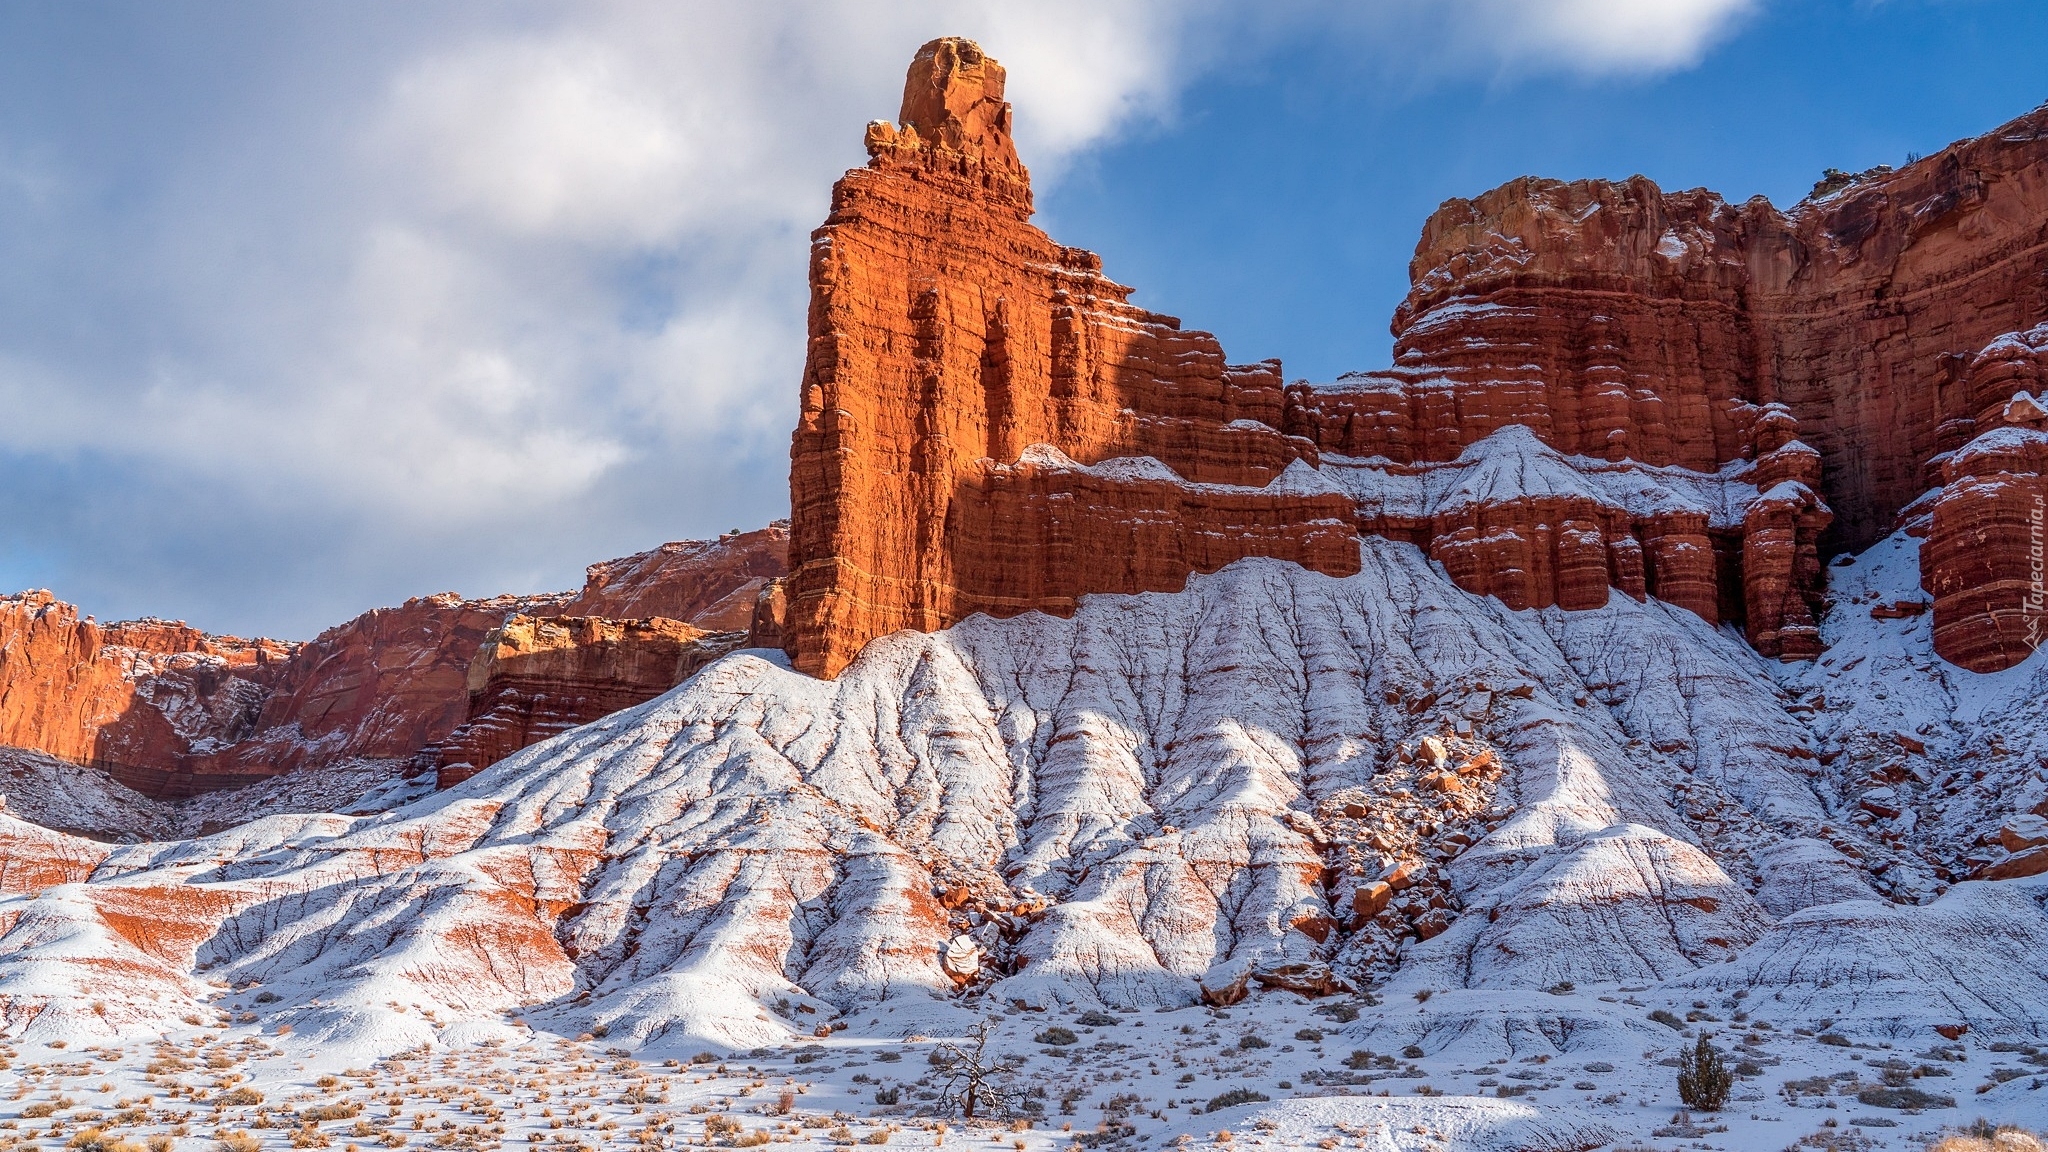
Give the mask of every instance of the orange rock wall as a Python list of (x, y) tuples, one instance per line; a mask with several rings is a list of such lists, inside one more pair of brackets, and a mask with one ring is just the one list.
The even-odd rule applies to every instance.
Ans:
[(210, 636), (180, 623), (147, 619), (101, 626), (45, 591), (0, 598), (0, 742), (103, 768), (124, 783), (148, 792), (189, 765), (207, 741), (236, 741), (255, 731), (264, 698), (282, 678), (297, 646), (272, 641)]
[(789, 533), (785, 522), (768, 527), (706, 541), (675, 541), (642, 553), (589, 565), (583, 591), (560, 608), (560, 615), (633, 619), (656, 617), (689, 622), (710, 631), (748, 629), (755, 603), (765, 584), (786, 574)]
[[(968, 41), (944, 40), (927, 44), (909, 70), (900, 127), (877, 123), (868, 130), (869, 167), (849, 172), (834, 188), (831, 215), (813, 236), (809, 336), (800, 421), (792, 446), (791, 576), (787, 587), (791, 654), (801, 670), (833, 675), (872, 637), (903, 628), (937, 630), (975, 611), (1041, 607), (979, 583), (985, 564), (959, 570), (961, 533), (987, 539), (999, 526), (969, 523), (978, 501), (960, 498), (983, 458), (1010, 464), (1033, 444), (1048, 444), (1081, 463), (1150, 454), (1193, 482), (1259, 486), (1314, 449), (1276, 431), (1285, 402), (1277, 362), (1232, 369), (1212, 336), (1129, 304), (1130, 290), (1105, 278), (1095, 254), (1059, 245), (1029, 223), (1029, 178), (1009, 141), (1003, 69)], [(1156, 574), (1176, 588), (1188, 574), (1162, 563)], [(1001, 587), (1027, 586), (1037, 577), (1019, 577)], [(1337, 571), (1356, 571), (1355, 553)]]
[(438, 787), (450, 787), (524, 747), (663, 694), (741, 641), (733, 634), (715, 634), (672, 619), (615, 620), (596, 617), (535, 617), (516, 614), (488, 633), (467, 671), (467, 719), (433, 751)]
[(255, 736), (217, 754), (193, 760), (152, 788), (130, 783), (149, 794), (178, 795), (239, 785), (293, 770), (346, 760), (409, 761), (420, 749), (449, 735), (467, 716), (469, 667), (486, 635), (513, 613), (558, 606), (564, 597), (497, 597), (473, 601), (445, 592), (374, 610), (323, 633), (301, 648), (264, 703)]
[(1921, 549), (1922, 585), (1933, 597), (1935, 648), (1943, 658), (1977, 673), (2002, 671), (2029, 657), (2048, 635), (2048, 571), (2044, 571), (2044, 550), (2048, 550), (2048, 434), (2037, 419), (2029, 426), (2016, 423), (1983, 434), (1943, 463), (1944, 485), (1932, 506), (1930, 527)]
[[(699, 629), (747, 631), (765, 594), (784, 568), (787, 529), (775, 526), (708, 542), (684, 541), (590, 567), (582, 593), (465, 600), (451, 592), (365, 613), (303, 644), (213, 636), (179, 623), (151, 620), (100, 625), (43, 591), (0, 599), (0, 743), (104, 768), (118, 781), (149, 796), (177, 798), (343, 761), (380, 760), (408, 766), (471, 717), (470, 670), (486, 637), (515, 613), (658, 616), (663, 608), (685, 614)], [(673, 687), (673, 679), (652, 690), (628, 692), (619, 708)], [(560, 713), (597, 718), (589, 703)], [(611, 699), (593, 687), (588, 700)]]
[(1821, 492), (1836, 514), (1831, 546), (1856, 551), (1889, 531), (1899, 510), (1925, 489), (1927, 460), (1966, 441), (1990, 396), (1988, 378), (1970, 375), (1971, 356), (1994, 338), (2048, 318), (2048, 105), (1981, 137), (1952, 146), (1896, 172), (1875, 172), (1782, 213), (1760, 198), (1734, 206), (1703, 190), (1664, 193), (1642, 176), (1622, 182), (1518, 179), (1473, 199), (1451, 199), (1428, 220), (1410, 270), (1413, 288), (1394, 318), (1395, 362), (1391, 370), (1346, 378), (1324, 396), (1294, 395), (1285, 427), (1329, 452), (1406, 461), (1444, 459), (1507, 423), (1524, 423), (1567, 452), (1710, 470), (1738, 456), (1744, 436), (1724, 418), (1729, 401), (1784, 404), (1822, 460)]
[(1083, 594), (1181, 590), (1189, 573), (1213, 571), (1246, 556), (1283, 556), (1324, 572), (1356, 571), (1359, 561), (1352, 500), (1332, 486), (1304, 492), (1217, 485), (1189, 485), (1159, 466), (1152, 475), (1082, 468), (1070, 462), (1030, 456), (1012, 465), (984, 461), (961, 477), (947, 531), (956, 584), (972, 590), (977, 608), (1001, 617), (1033, 609), (1070, 615)]

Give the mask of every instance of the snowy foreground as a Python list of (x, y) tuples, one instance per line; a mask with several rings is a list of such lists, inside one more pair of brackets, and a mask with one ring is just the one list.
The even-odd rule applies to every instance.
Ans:
[[(1704, 1011), (1656, 990), (1557, 992), (1550, 1031), (1502, 1032), (1489, 1021), (1530, 1017), (1527, 997), (1459, 990), (1389, 1001), (1346, 1025), (1290, 995), (1260, 997), (1228, 1010), (1178, 1009), (1112, 1017), (1007, 1011), (993, 1045), (1021, 1063), (1013, 1082), (1023, 1106), (1009, 1122), (965, 1124), (920, 1100), (934, 1042), (883, 1011), (826, 1040), (735, 1053), (634, 1051), (512, 1027), (479, 1043), (451, 1025), (447, 1041), (362, 1063), (251, 1027), (172, 1028), (161, 1038), (88, 1048), (21, 1045), (9, 1061), (21, 1095), (1, 1109), (0, 1140), (52, 1144), (97, 1126), (139, 1142), (154, 1132), (181, 1137), (179, 1147), (210, 1148), (217, 1131), (246, 1131), (268, 1147), (470, 1148), (762, 1143), (1059, 1148), (1123, 1140), (1126, 1147), (1213, 1146), (1438, 1149), (1920, 1147), (1940, 1131), (1980, 1117), (2040, 1124), (2039, 1068), (2022, 1045), (1872, 1042), (1770, 1022), (1777, 1000), (1717, 999)], [(1671, 1004), (1728, 1041), (1747, 1070), (1721, 1114), (1679, 1117), (1667, 1061), (1683, 1042), (1676, 1030), (1644, 1022), (1648, 1004)], [(1055, 1047), (1032, 1041), (1062, 1020), (1076, 1041)], [(1413, 1057), (1391, 1046), (1406, 1037), (1429, 1047)], [(228, 994), (219, 1003), (237, 1014), (253, 997)], [(1208, 1105), (1230, 1092), (1251, 1094), (1249, 1103)], [(1934, 1098), (1922, 1107), (1895, 1107), (1916, 1091)]]
[[(1917, 598), (1916, 543), (1901, 535), (1834, 571), (1823, 661), (1777, 666), (1683, 610), (1619, 597), (1597, 612), (1520, 611), (1458, 591), (1412, 547), (1367, 539), (1361, 574), (1337, 580), (1274, 561), (1244, 561), (1172, 595), (1090, 598), (1073, 620), (1026, 617), (878, 641), (835, 683), (812, 682), (753, 654), (726, 657), (668, 696), (528, 750), (454, 789), (371, 815), (271, 815), (200, 839), (111, 847), (0, 816), (0, 1016), (13, 1099), (0, 1102), (0, 1147), (170, 1135), (178, 1148), (439, 1147), (792, 1143), (1154, 1148), (1178, 1144), (1427, 1149), (1913, 1147), (1976, 1119), (2048, 1125), (2048, 876), (1964, 881), (2025, 851), (2048, 793), (2047, 661), (1976, 677), (1934, 661)], [(1002, 1119), (969, 1125), (948, 1111), (932, 1053), (984, 1021), (997, 1026), (986, 1055), (1012, 1063)], [(1675, 1062), (1705, 1032), (1741, 1075), (1723, 1112), (1679, 1118)]]

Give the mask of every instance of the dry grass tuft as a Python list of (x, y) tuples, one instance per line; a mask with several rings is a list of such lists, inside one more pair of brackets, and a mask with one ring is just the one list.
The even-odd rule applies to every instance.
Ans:
[(1928, 1152), (2048, 1152), (2048, 1144), (2037, 1133), (2015, 1126), (2002, 1126), (1995, 1129), (1981, 1123), (1974, 1130), (1964, 1133), (1951, 1134), (1932, 1144)]

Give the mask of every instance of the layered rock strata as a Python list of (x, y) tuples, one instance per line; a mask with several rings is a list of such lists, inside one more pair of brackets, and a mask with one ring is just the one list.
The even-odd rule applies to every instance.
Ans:
[[(1287, 467), (1397, 477), (1457, 466), (1467, 450), (1507, 428), (1524, 427), (1572, 471), (1596, 478), (1614, 466), (1721, 495), (1654, 509), (1581, 491), (1614, 487), (1611, 476), (1532, 494), (1506, 487), (1438, 509), (1392, 513), (1362, 492), (1356, 527), (1421, 545), (1466, 588), (1520, 607), (1599, 605), (1609, 589), (1666, 599), (1742, 629), (1761, 652), (1795, 659), (1815, 652), (1821, 561), (1829, 548), (1867, 544), (1919, 490), (1924, 463), (1978, 413), (1956, 357), (2048, 306), (2048, 110), (1896, 172), (1867, 173), (1783, 213), (1759, 198), (1737, 207), (1704, 190), (1666, 193), (1651, 182), (1516, 180), (1473, 200), (1450, 200), (1427, 222), (1395, 322), (1395, 365), (1323, 385), (1281, 385), (1277, 362), (1231, 369), (1211, 337), (1134, 307), (1092, 254), (1058, 246), (1029, 224), (1029, 180), (1008, 138), (1002, 69), (967, 41), (932, 42), (911, 67), (901, 126), (871, 125), (868, 168), (847, 173), (812, 247), (810, 336), (800, 424), (793, 440), (788, 649), (799, 669), (831, 676), (870, 638), (901, 628), (934, 630), (974, 612), (1065, 611), (1085, 592), (1175, 588), (1203, 564), (1262, 554), (1345, 572), (1324, 508), (1300, 503), (1301, 484), (1272, 487)], [(1122, 497), (1099, 488), (1019, 499), (1056, 457), (1087, 468), (1130, 455), (1158, 460), (1154, 481), (1258, 490), (1263, 526), (1227, 549), (1154, 550)], [(1065, 576), (1067, 540), (1118, 541), (1136, 553)], [(1156, 499), (1145, 525), (1175, 522)], [(1051, 550), (1006, 548), (1008, 541), (1051, 541)]]
[(40, 751), (72, 762), (103, 767), (124, 783), (148, 792), (223, 745), (243, 739), (258, 729), (265, 700), (285, 677), (298, 645), (207, 634), (179, 622), (144, 620), (101, 625), (44, 590), (0, 598), (0, 743)]
[(2048, 522), (2048, 403), (2039, 396), (2048, 379), (2048, 324), (2000, 338), (1974, 358), (1964, 378), (1974, 415), (1950, 422), (1950, 432), (1985, 430), (1954, 451), (1942, 453), (1931, 462), (1941, 485), (1925, 502), (1925, 540), (1920, 553), (1922, 587), (1932, 596), (1934, 647), (1944, 659), (1975, 672), (1999, 672), (2029, 657), (2048, 634)]
[[(1605, 606), (1612, 589), (1642, 600), (1648, 595), (1688, 609), (1709, 621), (1742, 623), (1753, 645), (1765, 655), (1805, 659), (1818, 651), (1819, 538), (1829, 513), (1809, 485), (1818, 469), (1813, 453), (1795, 440), (1762, 439), (1767, 449), (1712, 473), (1568, 455), (1543, 442), (1525, 425), (1508, 425), (1446, 461), (1402, 465), (1388, 460), (1326, 457), (1321, 471), (1354, 498), (1362, 531), (1418, 545), (1464, 590), (1496, 597), (1513, 610), (1553, 606), (1578, 611)], [(1765, 410), (1749, 424), (1783, 431), (1782, 413)]]
[(442, 593), (371, 611), (327, 631), (300, 648), (264, 702), (252, 735), (220, 751), (160, 775), (129, 768), (136, 789), (150, 795), (175, 796), (253, 782), (273, 775), (347, 761), (376, 760), (405, 766), (422, 747), (446, 737), (467, 715), (467, 675), (484, 637), (513, 613), (559, 606), (563, 596), (502, 596), (468, 601), (453, 593)]
[[(0, 598), (0, 743), (103, 769), (121, 784), (156, 799), (179, 799), (293, 772), (350, 764), (385, 763), (394, 771), (413, 771), (472, 714), (471, 667), (508, 616), (651, 617), (675, 613), (664, 625), (744, 638), (759, 614), (770, 646), (782, 643), (774, 596), (784, 564), (788, 530), (780, 524), (711, 541), (683, 541), (589, 567), (582, 592), (467, 600), (449, 592), (373, 610), (301, 644), (210, 635), (179, 622), (148, 620), (101, 625), (44, 591)], [(639, 635), (634, 622), (599, 621), (568, 633), (600, 646), (589, 658), (595, 679), (577, 690), (547, 679), (548, 697), (525, 702), (529, 711), (585, 723), (603, 701), (638, 703), (675, 685), (675, 662), (622, 696), (605, 669), (617, 653), (607, 628)], [(504, 731), (545, 733), (550, 724), (538, 722), (501, 730), (490, 759), (503, 755)], [(504, 683), (494, 699), (502, 707), (525, 679)]]
[(1983, 398), (1965, 377), (1973, 354), (1995, 338), (2048, 318), (2048, 105), (1976, 139), (1964, 141), (1897, 171), (1874, 170), (1782, 213), (1760, 197), (1735, 206), (1704, 190), (1665, 192), (1641, 176), (1623, 182), (1517, 179), (1472, 200), (1451, 199), (1428, 219), (1410, 269), (1412, 289), (1396, 313), (1394, 368), (1344, 385), (1370, 403), (1315, 399), (1288, 428), (1332, 452), (1408, 460), (1448, 458), (1507, 423), (1523, 423), (1564, 452), (1710, 470), (1741, 455), (1748, 434), (1729, 418), (1728, 400), (1784, 404), (1822, 460), (1820, 492), (1837, 513), (1832, 546), (1859, 550), (1890, 530), (1895, 514), (1922, 491), (1924, 462), (1970, 438), (1952, 423), (1976, 418)]
[(690, 540), (666, 543), (656, 549), (588, 566), (583, 590), (558, 610), (563, 616), (597, 616), (622, 620), (656, 617), (687, 622), (712, 632), (750, 628), (755, 605), (765, 586), (787, 572), (788, 522), (779, 521), (763, 529), (729, 534), (710, 541)]
[(713, 659), (744, 644), (746, 631), (712, 632), (672, 619), (613, 620), (600, 617), (537, 617), (516, 614), (488, 633), (469, 665), (466, 682), (468, 703), (466, 721), (432, 751), (439, 787), (450, 787), (522, 748), (665, 693)]
[[(1252, 555), (1280, 555), (1338, 575), (1358, 570), (1355, 549), (1328, 546), (1329, 501), (1302, 502), (1290, 488), (1255, 495), (1297, 460), (1316, 461), (1312, 444), (1279, 433), (1284, 392), (1277, 362), (1232, 367), (1213, 337), (1128, 303), (1131, 290), (1106, 278), (1093, 253), (1060, 245), (1029, 224), (1030, 182), (1010, 140), (1003, 68), (968, 40), (927, 43), (909, 70), (899, 125), (869, 126), (869, 167), (850, 172), (835, 186), (831, 216), (813, 236), (809, 348), (793, 449), (789, 651), (799, 669), (833, 675), (872, 637), (900, 629), (935, 630), (975, 612), (1070, 611), (1073, 594), (1096, 589), (1038, 569), (1043, 559), (1001, 542), (1062, 539), (1095, 513), (1051, 490), (1073, 478), (1058, 467), (1003, 474), (1036, 445), (1086, 466), (1121, 457), (1149, 456), (1182, 481), (1243, 489), (1227, 514), (1211, 499), (1185, 527), (1206, 539), (1198, 548), (1115, 560), (1117, 587), (1177, 590), (1194, 569)], [(1120, 531), (1177, 539), (1180, 525), (1168, 519)], [(1183, 501), (1153, 488), (1148, 513)], [(1209, 525), (1257, 525), (1248, 535), (1204, 530)]]

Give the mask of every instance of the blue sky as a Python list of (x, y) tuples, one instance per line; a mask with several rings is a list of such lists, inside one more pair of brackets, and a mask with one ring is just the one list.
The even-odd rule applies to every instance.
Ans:
[(1626, 176), (1794, 203), (1826, 166), (1861, 169), (1985, 131), (2048, 98), (2048, 7), (2037, 0), (1393, 0), (1351, 5), (1213, 0), (727, 4), (669, 3), (17, 3), (0, 8), (0, 586), (49, 588), (105, 619), (156, 613), (220, 630), (302, 637), (374, 605), (451, 588), (469, 595), (575, 587), (589, 561), (782, 516), (802, 342), (805, 244), (837, 172), (861, 160), (861, 124), (891, 115), (909, 54), (933, 34), (973, 34), (1009, 67), (1022, 151), (1039, 184), (1040, 223), (1064, 242), (1096, 248), (1142, 303), (1218, 332), (1234, 359), (1278, 356), (1311, 380), (1381, 364), (1417, 230), (1435, 204), (1521, 175)]
[(1623, 178), (1640, 172), (1667, 189), (1707, 187), (1736, 202), (1760, 193), (1785, 208), (1804, 197), (1825, 166), (1859, 171), (1982, 133), (2048, 99), (2048, 3), (1821, 1), (1761, 6), (1697, 65), (1650, 77), (1480, 70), (1440, 77), (1388, 76), (1350, 67), (1348, 43), (1310, 44), (1201, 81), (1182, 95), (1171, 119), (1090, 153), (1041, 203), (1039, 223), (1066, 241), (1104, 251), (1109, 273), (1141, 288), (1137, 300), (1217, 332), (1233, 359), (1284, 358), (1289, 376), (1320, 380), (1387, 361), (1389, 316), (1407, 289), (1406, 268), (1424, 217), (1446, 198), (1473, 195), (1520, 175)]

